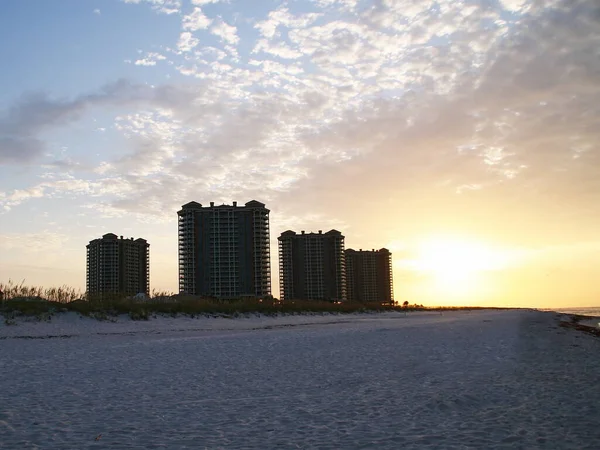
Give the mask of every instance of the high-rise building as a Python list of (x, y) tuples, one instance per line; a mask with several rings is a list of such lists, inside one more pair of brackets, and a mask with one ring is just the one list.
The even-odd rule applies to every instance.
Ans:
[(109, 232), (98, 239), (93, 240), (86, 246), (87, 252), (86, 288), (87, 294), (117, 293), (130, 294), (144, 293), (149, 294), (149, 245), (146, 240), (139, 238), (134, 240), (133, 238), (125, 239)]
[(244, 296), (263, 297), (271, 294), (269, 218), (269, 211), (263, 203), (253, 200), (240, 207), (235, 201), (232, 205), (215, 205), (212, 201), (208, 207), (203, 207), (199, 202), (186, 203), (178, 213), (179, 247), (179, 293), (225, 298), (236, 298)]
[(345, 251), (347, 296), (348, 301), (364, 303), (368, 303), (393, 304), (393, 286), (392, 263), (392, 253), (383, 247), (382, 249), (368, 251), (348, 249)]
[(279, 243), (279, 259), (280, 293), (281, 300), (311, 300), (342, 301), (346, 300), (346, 287), (344, 249), (344, 236), (338, 230), (331, 230), (325, 233), (305, 233), (303, 230), (300, 234), (290, 231), (283, 232), (278, 239)]

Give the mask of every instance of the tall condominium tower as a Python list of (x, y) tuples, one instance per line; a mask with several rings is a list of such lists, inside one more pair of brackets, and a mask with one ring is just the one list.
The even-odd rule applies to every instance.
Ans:
[(348, 249), (345, 251), (346, 267), (347, 297), (349, 301), (364, 303), (370, 303), (393, 304), (392, 253), (383, 247), (382, 249), (368, 251)]
[(313, 300), (344, 301), (346, 297), (346, 289), (344, 247), (344, 236), (338, 230), (332, 230), (325, 233), (304, 233), (298, 234), (293, 231), (286, 231), (279, 236), (279, 260), (280, 292), (281, 300)]
[(113, 293), (135, 294), (140, 293), (149, 293), (149, 243), (143, 239), (123, 239), (123, 235), (118, 238), (116, 234), (108, 233), (97, 239), (93, 240), (86, 246), (87, 251), (86, 289), (88, 294)]
[(263, 203), (253, 200), (240, 207), (235, 201), (232, 205), (214, 205), (213, 201), (207, 208), (196, 202), (186, 203), (178, 213), (179, 243), (179, 287), (180, 293), (209, 296), (220, 298), (237, 298), (243, 296), (262, 297), (271, 294), (269, 224), (269, 211)]

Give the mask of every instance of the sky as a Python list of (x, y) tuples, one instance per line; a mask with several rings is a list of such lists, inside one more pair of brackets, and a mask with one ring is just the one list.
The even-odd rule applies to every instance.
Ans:
[(278, 296), (277, 236), (286, 229), (311, 231), (337, 229), (345, 235), (346, 248), (392, 250), (395, 300), (428, 305), (497, 305), (553, 308), (600, 305), (600, 4), (595, 0), (184, 0), (2, 0), (0, 7), (0, 268), (0, 282), (11, 280), (37, 286), (70, 286), (85, 290), (85, 245), (106, 233), (147, 239), (151, 246), (151, 289), (177, 292), (177, 210), (188, 201), (226, 203), (260, 200), (271, 210), (272, 277), (274, 295)]

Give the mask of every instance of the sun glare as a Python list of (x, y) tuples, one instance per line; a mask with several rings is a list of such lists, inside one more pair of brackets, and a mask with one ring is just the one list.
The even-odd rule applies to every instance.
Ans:
[(505, 264), (505, 259), (501, 254), (482, 243), (452, 238), (431, 238), (421, 243), (418, 247), (416, 258), (414, 262), (414, 269), (431, 277), (433, 282), (446, 294), (464, 294), (476, 293), (482, 281), (482, 272), (501, 269)]

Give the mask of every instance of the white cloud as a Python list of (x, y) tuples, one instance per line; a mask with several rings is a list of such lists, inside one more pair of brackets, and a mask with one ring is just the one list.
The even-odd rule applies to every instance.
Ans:
[[(325, 215), (332, 204), (339, 204), (339, 216), (352, 217), (352, 202), (368, 203), (371, 198), (410, 202), (417, 195), (448, 196), (449, 205), (460, 191), (460, 210), (474, 198), (489, 195), (491, 204), (510, 204), (516, 193), (520, 203), (536, 206), (538, 192), (550, 192), (564, 210), (596, 208), (595, 180), (599, 179), (596, 144), (599, 138), (595, 125), (598, 97), (595, 76), (599, 63), (592, 57), (599, 34), (593, 6), (581, 1), (575, 9), (528, 7), (529, 16), (505, 18), (502, 6), (469, 7), (444, 0), (435, 8), (409, 2), (379, 2), (373, 8), (342, 18), (320, 12), (303, 18), (280, 8), (256, 28), (261, 32), (250, 60), (216, 44), (205, 48), (189, 30), (181, 33), (177, 51), (166, 53), (180, 72), (190, 76), (190, 85), (134, 86), (107, 89), (66, 102), (44, 97), (15, 105), (0, 122), (0, 161), (9, 162), (30, 161), (43, 152), (42, 130), (72, 123), (88, 108), (117, 104), (129, 108), (116, 122), (115, 130), (127, 137), (128, 147), (93, 170), (99, 181), (79, 172), (78, 179), (92, 183), (77, 190), (58, 184), (43, 184), (31, 192), (7, 192), (2, 198), (6, 206), (40, 195), (88, 195), (102, 203), (105, 210), (133, 211), (161, 216), (183, 198), (260, 195), (280, 202), (289, 195), (300, 208), (310, 207)], [(209, 30), (232, 44), (239, 36), (218, 18)], [(347, 199), (339, 191), (350, 180), (360, 179), (365, 188)], [(331, 1), (325, 7), (348, 9), (354, 4)], [(295, 61), (259, 58), (260, 52)], [(160, 61), (149, 53), (138, 61)], [(320, 201), (308, 205), (318, 191)]]
[(252, 51), (252, 53), (258, 53), (262, 52), (286, 59), (296, 59), (302, 56), (304, 54), (297, 50), (282, 42), (274, 43), (264, 39), (258, 41), (256, 45)]
[(293, 29), (304, 28), (319, 18), (322, 14), (314, 13), (309, 13), (298, 16), (292, 15), (287, 8), (283, 7), (270, 12), (267, 19), (256, 24), (255, 28), (259, 30), (263, 37), (270, 39), (274, 38), (276, 35), (279, 27)]
[(97, 179), (92, 181), (78, 178), (71, 175), (64, 175), (61, 178), (40, 183), (32, 188), (20, 190), (15, 190), (10, 193), (4, 193), (0, 197), (0, 204), (6, 211), (31, 199), (42, 198), (48, 199), (84, 197), (89, 198), (97, 197), (97, 198), (109, 196), (115, 198), (121, 198), (133, 192), (133, 187), (124, 177), (118, 176)]
[(156, 65), (156, 61), (147, 59), (139, 59), (134, 62), (135, 65), (146, 66), (154, 66)]
[(521, 13), (525, 12), (528, 8), (528, 0), (499, 0), (505, 10), (509, 11), (513, 13)]
[(104, 161), (92, 171), (98, 174), (103, 175), (110, 172), (115, 170), (115, 168), (113, 164), (109, 163), (109, 162)]
[(210, 29), (211, 33), (219, 37), (224, 41), (232, 45), (236, 45), (239, 41), (239, 37), (237, 35), (237, 28), (234, 26), (228, 24), (221, 19)]
[(135, 65), (148, 66), (155, 66), (158, 60), (159, 61), (164, 60), (167, 58), (165, 56), (159, 53), (153, 52), (148, 52), (144, 58), (136, 60), (134, 63)]
[[(345, 10), (351, 10), (355, 9), (357, 5), (359, 0), (312, 0), (321, 7), (328, 8), (328, 7), (337, 6)], [(389, 4), (390, 2), (386, 2)]]
[(168, 14), (172, 14), (179, 13), (181, 9), (181, 0), (120, 0), (126, 3), (137, 4), (144, 3), (148, 4), (155, 10), (161, 13)]
[(23, 202), (32, 199), (36, 198), (40, 198), (44, 196), (44, 187), (36, 186), (31, 188), (25, 189), (19, 189), (15, 190), (9, 194), (3, 192), (0, 198), (0, 203), (6, 211), (14, 206), (18, 205)]
[(100, 9), (95, 9), (94, 8), (93, 13), (97, 15), (101, 15), (101, 13)]
[(35, 233), (18, 233), (4, 234), (0, 235), (0, 248), (5, 250), (31, 253), (41, 253), (60, 250), (69, 239), (68, 235), (47, 231)]
[(182, 21), (182, 30), (195, 31), (202, 29), (207, 29), (213, 21), (202, 13), (201, 7), (196, 7), (193, 12), (187, 15), (183, 16)]
[(193, 36), (191, 32), (182, 32), (180, 35), (179, 40), (177, 44), (177, 48), (182, 52), (189, 52), (195, 48), (199, 44), (199, 40)]

